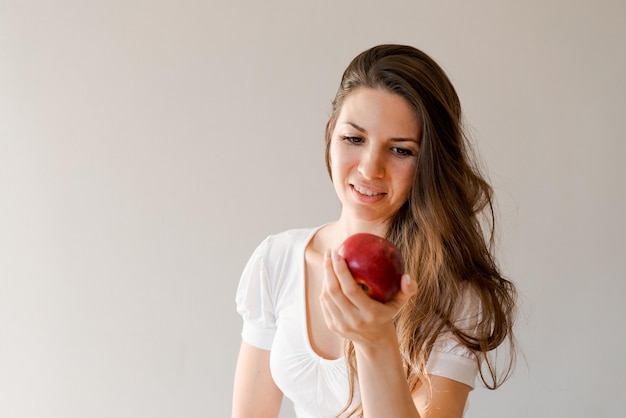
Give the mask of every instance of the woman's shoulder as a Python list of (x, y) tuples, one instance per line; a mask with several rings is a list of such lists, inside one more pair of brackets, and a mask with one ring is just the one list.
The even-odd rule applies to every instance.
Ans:
[(287, 244), (291, 245), (295, 242), (303, 241), (307, 241), (307, 238), (311, 237), (315, 232), (321, 228), (321, 225), (316, 227), (307, 227), (290, 229), (280, 232), (268, 235), (266, 240), (274, 244), (278, 245), (287, 243)]
[(306, 247), (309, 242), (321, 226), (313, 227), (296, 228), (287, 230), (273, 234), (268, 235), (259, 246), (256, 251), (262, 253), (262, 257), (266, 257), (273, 260), (295, 254), (303, 254)]
[(263, 242), (270, 248), (281, 249), (289, 249), (298, 248), (302, 246), (306, 246), (315, 233), (322, 227), (320, 226), (315, 227), (307, 227), (290, 229), (280, 232), (268, 235)]
[(453, 310), (452, 319), (455, 324), (466, 331), (474, 329), (481, 319), (482, 315), (482, 308), (483, 302), (480, 291), (473, 285), (468, 283), (463, 283), (460, 287), (460, 296)]

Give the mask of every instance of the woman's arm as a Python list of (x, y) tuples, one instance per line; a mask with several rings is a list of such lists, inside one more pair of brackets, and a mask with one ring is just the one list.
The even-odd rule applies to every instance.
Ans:
[(373, 344), (355, 343), (355, 350), (358, 378), (364, 417), (380, 417), (384, 416), (403, 417), (423, 417), (428, 416), (418, 413), (417, 406), (412, 398), (403, 369), (395, 328), (391, 327), (388, 335), (384, 339), (380, 339)]
[(423, 386), (414, 393), (410, 393), (403, 367), (397, 336), (392, 320), (399, 310), (417, 291), (415, 282), (408, 280), (403, 280), (401, 291), (396, 298), (387, 304), (381, 304), (367, 297), (351, 276), (343, 259), (334, 252), (325, 259), (325, 281), (321, 299), (325, 319), (329, 328), (353, 342), (355, 349), (359, 385), (363, 410), (365, 418), (387, 416), (431, 418), (461, 418), (470, 387), (446, 378), (431, 376), (432, 398)]
[(470, 390), (469, 386), (451, 379), (438, 376), (430, 375), (432, 397), (428, 406), (429, 399), (426, 388), (422, 385), (413, 395), (414, 400), (421, 417), (436, 418), (462, 417)]
[(278, 418), (283, 395), (274, 382), (270, 372), (269, 362), (270, 352), (253, 346), (242, 340), (235, 375), (232, 410), (232, 418)]
[(421, 418), (459, 418), (463, 416), (466, 401), (470, 390), (469, 386), (447, 378), (431, 375), (430, 379), (431, 389), (430, 396), (425, 386), (421, 385), (412, 395), (412, 405), (406, 398), (408, 391), (407, 383), (403, 370), (397, 340), (394, 332), (387, 344), (382, 342), (372, 347), (355, 346), (359, 381), (365, 417), (374, 416), (381, 416), (379, 411), (393, 411), (393, 416), (411, 417), (415, 416), (415, 409)]

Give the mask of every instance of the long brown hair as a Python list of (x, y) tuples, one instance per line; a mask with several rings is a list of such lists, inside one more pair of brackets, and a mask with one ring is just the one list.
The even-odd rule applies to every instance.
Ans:
[[(332, 132), (345, 98), (354, 88), (363, 87), (381, 89), (403, 97), (413, 109), (421, 128), (417, 167), (410, 198), (393, 217), (387, 235), (402, 251), (407, 272), (418, 283), (418, 292), (402, 309), (395, 321), (407, 379), (411, 392), (423, 384), (429, 391), (430, 385), (426, 370), (426, 364), (436, 339), (443, 332), (450, 332), (464, 345), (475, 353), (483, 383), (487, 388), (496, 389), (510, 374), (514, 361), (513, 329), (516, 295), (515, 286), (501, 274), (493, 256), (495, 222), (492, 189), (481, 174), (474, 160), (469, 143), (463, 131), (461, 108), (457, 93), (442, 68), (426, 54), (413, 47), (401, 45), (379, 45), (360, 54), (349, 64), (343, 75), (326, 129), (326, 163), (329, 174), (331, 165), (329, 154)], [(480, 315), (471, 332), (456, 324), (459, 306), (463, 304), (468, 291), (480, 308)], [(503, 371), (497, 372), (494, 359), (486, 355), (504, 342), (510, 351)], [(351, 378), (351, 405), (354, 394), (356, 375), (356, 363), (353, 344), (348, 343), (346, 350)], [(358, 416), (362, 414), (360, 405), (351, 414)]]

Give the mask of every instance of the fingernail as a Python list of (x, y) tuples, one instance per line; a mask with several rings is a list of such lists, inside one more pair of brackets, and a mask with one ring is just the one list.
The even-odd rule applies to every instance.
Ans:
[(411, 280), (410, 276), (408, 274), (404, 274), (403, 277), (405, 284), (410, 284)]

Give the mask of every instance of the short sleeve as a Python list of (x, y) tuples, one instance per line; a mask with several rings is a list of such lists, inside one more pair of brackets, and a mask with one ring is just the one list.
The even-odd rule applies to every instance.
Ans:
[[(479, 370), (479, 364), (476, 353), (471, 350), (459, 341), (456, 336), (450, 332), (444, 332), (437, 339), (434, 345), (427, 363), (426, 370), (428, 374), (444, 377), (469, 385), (473, 390)], [(480, 319), (480, 303), (478, 298), (467, 290), (464, 295), (463, 302), (455, 316), (458, 318), (455, 325), (465, 332), (471, 333), (476, 330), (476, 326)]]
[(265, 239), (255, 250), (248, 261), (242, 273), (236, 294), (237, 311), (243, 317), (242, 339), (253, 346), (270, 351), (276, 330), (276, 320), (270, 279), (264, 259), (268, 243)]
[(428, 374), (444, 377), (469, 385), (473, 390), (478, 372), (478, 364), (476, 359), (476, 355), (463, 345), (454, 337), (450, 335), (443, 335), (436, 343), (427, 362), (426, 370)]

